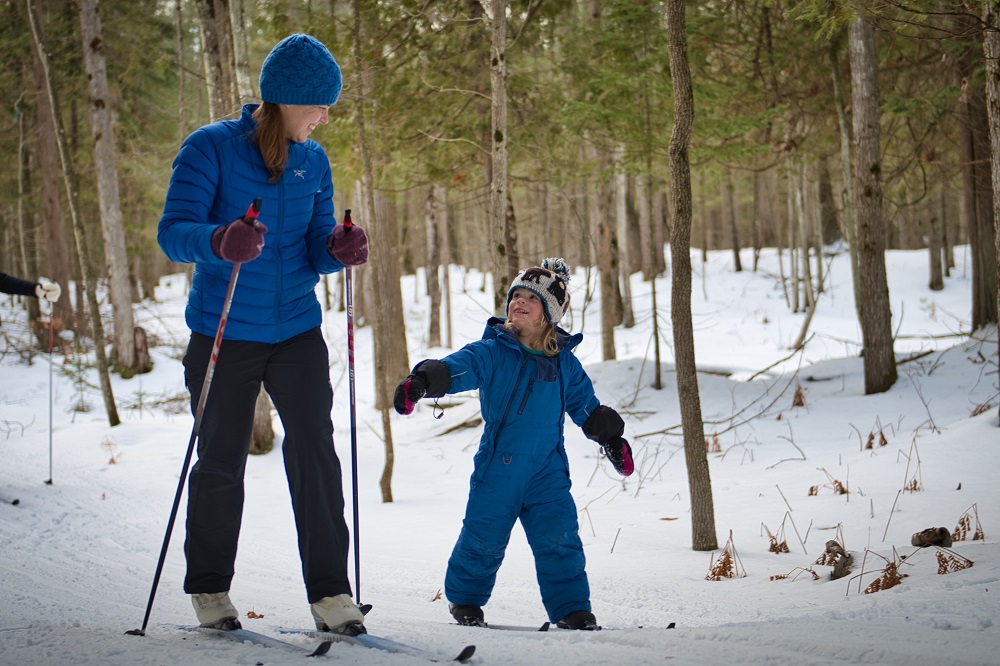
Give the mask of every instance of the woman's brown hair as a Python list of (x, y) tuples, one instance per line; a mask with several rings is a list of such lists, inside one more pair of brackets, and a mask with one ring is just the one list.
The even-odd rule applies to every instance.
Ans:
[(288, 146), (285, 131), (284, 123), (279, 105), (267, 102), (263, 102), (251, 115), (257, 123), (255, 137), (265, 163), (271, 175), (268, 182), (273, 183), (278, 181), (283, 173), (288, 157)]

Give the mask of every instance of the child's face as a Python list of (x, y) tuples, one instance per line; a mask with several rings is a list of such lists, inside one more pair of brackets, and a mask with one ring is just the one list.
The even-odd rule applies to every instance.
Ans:
[(521, 337), (530, 337), (532, 332), (540, 332), (545, 325), (544, 307), (538, 295), (527, 289), (515, 289), (508, 306), (507, 313), (508, 320), (518, 328)]

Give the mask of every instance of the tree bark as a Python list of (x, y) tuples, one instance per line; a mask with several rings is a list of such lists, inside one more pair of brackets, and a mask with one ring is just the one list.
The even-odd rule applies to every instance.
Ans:
[(64, 183), (66, 188), (88, 308), (100, 385), (110, 426), (118, 426), (120, 422), (113, 396), (104, 344), (104, 334), (96, 292), (96, 282), (88, 262), (89, 253), (85, 231), (78, 215), (79, 198), (75, 183), (77, 179), (69, 154), (62, 125), (57, 111), (58, 104), (47, 53), (37, 22), (33, 0), (27, 0), (27, 10), (34, 46), (43, 71), (46, 91), (62, 169)]
[(223, 51), (221, 43), (226, 37), (220, 34), (213, 0), (196, 0), (195, 4), (198, 11), (200, 31), (202, 38), (201, 58), (204, 69), (210, 120), (216, 120), (226, 113), (226, 92), (224, 84), (224, 61), (222, 55)]
[(669, 146), (672, 214), (671, 255), (673, 263), (672, 288), (672, 308), (678, 393), (691, 504), (692, 528), (692, 548), (697, 551), (714, 550), (718, 547), (714, 515), (714, 507), (696, 370), (691, 302), (691, 282), (690, 239), (692, 219), (692, 200), (689, 150), (694, 116), (694, 107), (691, 77), (688, 61), (685, 15), (685, 0), (666, 0), (670, 71), (673, 83), (674, 109), (674, 124)]
[(255, 405), (251, 443), (249, 450), (251, 454), (258, 455), (266, 454), (272, 450), (275, 437), (271, 412), (272, 403), (269, 396), (261, 385)]
[(114, 344), (119, 372), (123, 378), (131, 378), (138, 368), (136, 363), (134, 321), (132, 306), (132, 293), (120, 197), (114, 127), (111, 116), (111, 101), (108, 91), (106, 61), (103, 48), (103, 34), (98, 11), (98, 0), (80, 0), (80, 17), (84, 59), (88, 81), (88, 102), (94, 146), (94, 157), (105, 254), (108, 270), (110, 299), (113, 307)]
[(734, 263), (734, 272), (742, 272), (742, 266), (740, 254), (741, 247), (737, 224), (736, 214), (735, 193), (731, 170), (732, 169), (726, 168), (725, 173), (725, 184), (726, 206)]
[[(992, 0), (987, 4), (985, 21), (988, 28), (984, 31), (984, 51), (986, 62), (986, 86), (987, 110), (991, 151), (992, 192), (994, 202), (1000, 201), (1000, 2)], [(1000, 282), (1000, 206), (994, 206), (993, 221), (995, 272), (996, 281)], [(997, 297), (996, 311), (1000, 313), (1000, 283), (996, 290)], [(998, 336), (998, 347), (1000, 347), (1000, 336)]]
[(237, 101), (240, 106), (249, 102), (255, 95), (250, 72), (248, 48), (245, 27), (244, 0), (228, 0), (229, 6), (229, 18), (233, 44), (233, 54)]
[(429, 298), (428, 332), (427, 347), (441, 347), (441, 287), (439, 279), (439, 273), (440, 255), (438, 233), (438, 204), (436, 196), (436, 185), (432, 184), (428, 189), (425, 204), (425, 226), (427, 250), (425, 267), (427, 290)]
[(507, 150), (506, 134), (507, 128), (506, 71), (506, 39), (507, 21), (506, 12), (507, 0), (491, 0), (491, 50), (490, 59), (492, 100), (491, 111), (492, 123), (491, 146), (490, 211), (490, 224), (492, 244), (492, 263), (494, 306), (494, 315), (504, 316), (507, 287), (515, 275), (509, 273), (509, 255), (512, 249), (506, 244), (510, 234), (508, 227)]
[(976, 38), (979, 34), (978, 18), (970, 14), (958, 16), (960, 34), (966, 35), (967, 49), (956, 58), (961, 83), (964, 121), (961, 126), (961, 143), (965, 177), (965, 209), (972, 270), (972, 326), (974, 330), (997, 321), (997, 255), (993, 230), (995, 204), (992, 189), (989, 120), (983, 91), (977, 84), (977, 71), (981, 65), (981, 56)]
[(363, 179), (361, 188), (364, 214), (361, 221), (369, 237), (370, 255), (367, 267), (373, 293), (378, 295), (378, 307), (371, 307), (375, 358), (373, 366), (376, 396), (375, 407), (383, 412), (383, 435), (386, 454), (386, 462), (380, 484), (383, 502), (392, 502), (391, 484), (393, 449), (391, 426), (388, 411), (392, 406), (392, 395), (396, 382), (408, 373), (409, 367), (400, 284), (400, 273), (395, 250), (397, 243), (394, 220), (379, 215), (379, 209), (376, 205), (373, 150), (366, 127), (365, 109), (366, 91), (372, 89), (371, 80), (372, 74), (366, 67), (362, 54), (363, 33), (360, 0), (353, 0), (354, 27), (353, 56), (355, 71), (355, 110), (356, 141), (361, 153)]
[(627, 208), (628, 180), (621, 161), (624, 155), (624, 149), (620, 147), (617, 153), (615, 175), (615, 185), (614, 189), (616, 206), (615, 214), (617, 235), (619, 244), (619, 266), (621, 278), (621, 291), (622, 313), (621, 322), (624, 328), (632, 328), (635, 324), (631, 295), (630, 278), (630, 247), (628, 229), (628, 212)]
[(858, 267), (861, 286), (860, 320), (863, 342), (865, 395), (888, 391), (896, 381), (897, 372), (893, 350), (890, 303), (885, 261), (885, 232), (881, 176), (880, 111), (874, 32), (863, 11), (851, 25), (849, 35), (853, 95), (854, 163), (854, 183), (858, 252)]
[[(52, 120), (56, 116), (47, 93), (47, 65), (39, 58), (37, 50), (33, 49), (33, 67), (37, 92), (37, 116), (36, 125), (37, 147), (37, 171), (40, 175), (40, 215), (45, 234), (44, 243), (44, 262), (37, 265), (38, 271), (45, 270), (44, 275), (61, 285), (69, 293), (71, 282), (71, 260), (66, 235), (63, 205), (60, 194), (63, 184), (59, 182), (60, 160), (56, 129)], [(51, 311), (56, 318), (62, 321), (65, 327), (78, 331), (78, 324), (74, 317), (72, 298), (63, 298), (52, 305)], [(44, 25), (38, 25), (40, 39), (44, 41)], [(33, 14), (35, 2), (28, 4), (28, 12)], [(38, 279), (35, 275), (29, 279)]]

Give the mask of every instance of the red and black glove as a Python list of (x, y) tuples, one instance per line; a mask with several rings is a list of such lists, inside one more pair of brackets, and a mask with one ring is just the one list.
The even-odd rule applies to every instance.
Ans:
[(395, 391), (393, 402), (395, 410), (402, 415), (408, 415), (412, 413), (417, 402), (426, 395), (426, 384), (422, 378), (416, 374), (410, 374), (398, 385)]
[(364, 229), (352, 224), (349, 228), (341, 224), (337, 224), (333, 229), (327, 241), (327, 249), (332, 258), (347, 266), (356, 266), (366, 263), (368, 258), (368, 240)]
[(584, 434), (590, 439), (596, 442), (601, 446), (602, 450), (617, 472), (625, 476), (632, 475), (634, 467), (631, 449), (628, 442), (622, 436), (624, 432), (624, 422), (618, 413), (613, 409), (604, 405), (599, 405), (589, 417), (582, 427)]
[(627, 440), (623, 438), (619, 438), (617, 442), (606, 443), (602, 445), (602, 449), (610, 462), (618, 473), (626, 477), (630, 476), (634, 470), (634, 465), (631, 448)]
[(244, 218), (240, 218), (225, 226), (221, 226), (214, 232), (211, 239), (213, 252), (222, 259), (235, 263), (245, 263), (253, 260), (260, 256), (264, 243), (264, 236), (269, 229), (256, 219), (248, 220)]
[(450, 372), (446, 364), (436, 359), (430, 359), (419, 362), (412, 371), (397, 387), (394, 393), (393, 405), (398, 414), (407, 415), (412, 413), (417, 402), (424, 397), (437, 398), (447, 394), (451, 386), (451, 377)]

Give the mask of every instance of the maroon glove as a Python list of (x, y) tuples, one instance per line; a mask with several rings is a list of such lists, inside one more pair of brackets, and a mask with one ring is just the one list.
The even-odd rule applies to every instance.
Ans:
[(368, 240), (364, 230), (356, 225), (346, 228), (341, 224), (336, 224), (327, 242), (327, 249), (332, 258), (347, 266), (356, 266), (366, 263), (368, 258)]
[(264, 236), (268, 231), (267, 227), (257, 220), (247, 221), (243, 217), (234, 221), (227, 226), (219, 227), (213, 234), (211, 239), (213, 252), (222, 259), (235, 263), (244, 263), (254, 260), (259, 256), (264, 245)]

